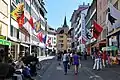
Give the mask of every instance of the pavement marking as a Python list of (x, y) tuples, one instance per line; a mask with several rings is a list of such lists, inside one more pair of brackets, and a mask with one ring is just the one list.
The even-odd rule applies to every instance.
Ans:
[(41, 77), (43, 76), (39, 75), (37, 76)]
[(56, 69), (58, 70), (62, 70), (64, 69), (60, 66), (57, 66)]
[(90, 68), (86, 67), (83, 68), (85, 72), (86, 70), (87, 72), (86, 71), (87, 75), (91, 76), (88, 78), (90, 79), (92, 79), (97, 80), (95, 79), (99, 80), (103, 80), (103, 78), (97, 75), (93, 72), (92, 72)]
[(99, 77), (101, 76), (96, 75), (94, 76), (90, 76), (89, 79), (98, 80), (103, 80)]

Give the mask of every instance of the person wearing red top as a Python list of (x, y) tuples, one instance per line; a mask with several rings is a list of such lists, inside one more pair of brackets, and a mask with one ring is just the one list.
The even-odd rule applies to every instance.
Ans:
[(105, 68), (106, 64), (107, 56), (106, 51), (103, 51), (102, 58), (103, 65)]

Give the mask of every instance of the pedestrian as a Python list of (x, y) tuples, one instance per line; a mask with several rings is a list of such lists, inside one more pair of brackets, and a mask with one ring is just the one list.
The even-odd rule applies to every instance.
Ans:
[(103, 51), (102, 55), (102, 59), (103, 67), (106, 67), (106, 63), (107, 59), (106, 51)]
[(95, 50), (94, 57), (95, 59), (93, 67), (94, 71), (96, 68), (97, 70), (102, 69), (102, 62), (101, 57), (101, 53), (98, 48)]
[(80, 62), (80, 58), (78, 54), (75, 52), (73, 56), (73, 60), (74, 68), (75, 75), (79, 74), (78, 73), (78, 70)]
[(87, 60), (87, 53), (88, 52), (84, 51), (84, 59)]
[(99, 62), (98, 60), (99, 65), (98, 66), (98, 70), (102, 69), (102, 52), (98, 50), (98, 56)]
[(64, 50), (63, 56), (62, 60), (63, 59), (64, 71), (65, 76), (67, 73), (68, 66), (69, 58), (69, 57), (66, 50)]
[(97, 71), (99, 68), (99, 63), (98, 52), (97, 54), (98, 50), (96, 48), (95, 51), (93, 55), (94, 57), (94, 62), (93, 69), (94, 71), (97, 67)]

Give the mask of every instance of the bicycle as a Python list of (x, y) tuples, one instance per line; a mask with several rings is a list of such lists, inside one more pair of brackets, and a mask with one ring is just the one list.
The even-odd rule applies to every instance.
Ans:
[(36, 65), (36, 69), (39, 70), (43, 69), (42, 68), (42, 66), (41, 62), (38, 62)]

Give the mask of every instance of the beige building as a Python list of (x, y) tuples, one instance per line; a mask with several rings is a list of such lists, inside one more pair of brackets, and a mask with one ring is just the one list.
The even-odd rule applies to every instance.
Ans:
[(8, 13), (9, 15), (8, 10), (8, 2), (10, 1), (6, 0), (0, 0), (0, 35), (7, 36), (8, 34)]
[(71, 43), (71, 38), (69, 38), (68, 34), (69, 28), (66, 21), (66, 17), (65, 17), (63, 26), (62, 27), (57, 29), (57, 52), (67, 50), (67, 52), (70, 48), (71, 50), (71, 44), (70, 41)]
[(106, 39), (107, 33), (106, 20), (107, 11), (108, 5), (108, 0), (97, 0), (97, 23), (101, 25), (103, 28), (103, 30), (100, 37), (99, 36), (100, 41), (104, 39)]
[[(116, 28), (113, 29), (113, 28), (109, 31), (108, 32), (107, 38), (108, 36), (108, 42), (109, 46), (112, 45), (113, 46), (117, 46), (120, 50), (120, 25), (117, 25)], [(109, 1), (116, 9), (120, 11), (120, 0), (109, 0)], [(108, 26), (109, 30), (111, 27)]]

